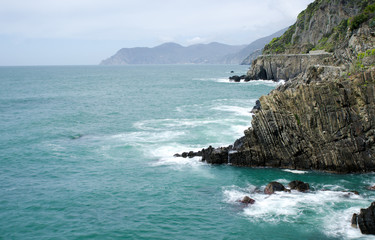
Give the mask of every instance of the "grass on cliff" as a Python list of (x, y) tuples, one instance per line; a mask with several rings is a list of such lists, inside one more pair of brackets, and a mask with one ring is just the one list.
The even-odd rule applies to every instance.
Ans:
[(357, 60), (355, 64), (355, 71), (361, 71), (365, 70), (374, 66), (374, 62), (372, 61), (368, 62), (370, 63), (365, 63), (365, 59), (368, 58), (374, 58), (375, 56), (375, 47), (374, 49), (368, 50), (365, 52), (359, 53), (357, 57)]

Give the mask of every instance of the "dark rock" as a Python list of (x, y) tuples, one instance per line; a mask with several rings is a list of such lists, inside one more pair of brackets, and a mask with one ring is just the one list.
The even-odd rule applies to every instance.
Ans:
[(191, 150), (188, 154), (189, 159), (190, 158), (193, 158), (195, 155), (196, 154), (192, 151)]
[(264, 193), (267, 194), (272, 194), (277, 191), (284, 191), (285, 189), (285, 188), (281, 183), (277, 182), (270, 182), (266, 187), (264, 190)]
[(255, 106), (253, 108), (251, 112), (255, 112), (259, 110), (261, 110), (261, 104), (259, 100), (256, 100)]
[(368, 190), (375, 191), (375, 185), (374, 186), (370, 186), (369, 185)]
[(360, 214), (358, 216), (358, 225), (363, 235), (364, 234), (375, 234), (375, 202), (373, 202), (369, 208), (360, 210)]
[(230, 73), (234, 73), (233, 69), (231, 72), (230, 70)]
[(236, 82), (240, 82), (241, 78), (240, 76), (236, 75), (229, 77), (229, 80)]
[(251, 77), (246, 75), (246, 77), (244, 79), (245, 82), (248, 82), (252, 80)]
[(305, 192), (309, 190), (310, 188), (310, 187), (308, 183), (305, 183), (301, 181), (296, 180), (291, 182), (287, 185), (289, 186), (291, 190), (296, 190), (301, 192)]
[(246, 204), (254, 204), (255, 202), (256, 201), (248, 196), (246, 196), (239, 202)]
[(216, 148), (216, 149), (211, 146), (210, 146), (206, 149), (202, 149), (202, 161), (206, 161), (207, 163), (216, 164), (221, 164), (228, 163), (228, 157), (229, 151), (227, 147)]
[(199, 156), (201, 157), (202, 155), (202, 151), (194, 152), (195, 151), (192, 151), (188, 152), (184, 152), (181, 154), (178, 153), (174, 154), (174, 157), (178, 157), (189, 158), (187, 157), (191, 158)]
[(351, 220), (351, 225), (353, 228), (357, 228), (358, 222), (358, 215), (355, 213), (354, 213)]

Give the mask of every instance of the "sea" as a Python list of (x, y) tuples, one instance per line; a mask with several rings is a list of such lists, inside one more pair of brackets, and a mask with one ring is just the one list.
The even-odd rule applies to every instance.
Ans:
[[(175, 158), (173, 154), (208, 147), (227, 146), (243, 135), (243, 131), (251, 127), (252, 109), (257, 99), (275, 89), (279, 83), (261, 80), (237, 83), (227, 81), (229, 76), (245, 74), (249, 66), (225, 65), (132, 65), (128, 66), (56, 66), (0, 67), (0, 239), (229, 239), (374, 239), (374, 237), (362, 235), (359, 230), (351, 227), (352, 214), (368, 207), (375, 198), (375, 192), (366, 189), (375, 183), (375, 173), (344, 175), (284, 169), (236, 167), (229, 165), (208, 165), (199, 158)], [(294, 180), (300, 180), (310, 184), (311, 190), (305, 194), (295, 191), (266, 195), (261, 192), (270, 181), (277, 181), (285, 185)], [(254, 205), (244, 205), (238, 201), (248, 195), (256, 201)], [(359, 195), (349, 192), (358, 191)]]

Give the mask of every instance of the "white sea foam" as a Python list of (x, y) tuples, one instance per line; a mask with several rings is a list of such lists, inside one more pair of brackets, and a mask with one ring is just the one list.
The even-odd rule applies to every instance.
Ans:
[(307, 171), (297, 170), (287, 169), (283, 169), (282, 171), (288, 172), (296, 174), (305, 174), (309, 172)]
[(246, 107), (233, 106), (225, 105), (220, 105), (222, 106), (218, 106), (211, 108), (214, 110), (222, 111), (227, 112), (234, 113), (234, 115), (245, 116), (251, 116), (252, 114), (250, 113), (251, 109), (249, 108), (252, 106)]
[(185, 135), (185, 132), (181, 131), (167, 131), (155, 132), (146, 131), (142, 132), (132, 132), (117, 134), (110, 137), (113, 139), (117, 139), (126, 143), (157, 143), (162, 142), (169, 141), (181, 136)]
[[(323, 228), (326, 235), (332, 238), (341, 239), (374, 239), (374, 236), (367, 236), (362, 234), (358, 228), (353, 228), (350, 223), (352, 215), (359, 212), (359, 207), (353, 207), (340, 211), (333, 211), (328, 210), (326, 217), (323, 222)], [(369, 205), (371, 204), (367, 204), (367, 206)]]
[[(318, 225), (322, 229), (323, 233), (330, 237), (351, 239), (361, 237), (359, 230), (350, 228), (350, 219), (353, 213), (358, 212), (361, 206), (368, 206), (370, 203), (366, 201), (363, 197), (349, 192), (340, 191), (324, 190), (314, 191), (303, 193), (293, 190), (289, 193), (285, 192), (277, 192), (271, 195), (264, 194), (262, 191), (255, 191), (255, 187), (243, 189), (235, 186), (230, 186), (223, 189), (224, 201), (230, 204), (241, 204), (237, 202), (247, 195), (255, 200), (255, 204), (243, 208), (241, 212), (250, 222), (266, 222), (273, 223), (307, 221), (314, 221), (310, 224)], [(353, 205), (358, 205), (346, 210), (340, 210), (334, 206), (340, 205), (344, 205), (348, 204)], [(314, 220), (307, 220), (312, 217)], [(260, 190), (264, 190), (263, 186)], [(336, 188), (340, 188), (338, 185)]]

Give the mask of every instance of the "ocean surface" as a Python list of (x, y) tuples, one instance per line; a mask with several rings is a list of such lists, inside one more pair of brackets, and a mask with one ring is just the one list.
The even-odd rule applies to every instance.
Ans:
[[(365, 239), (374, 239), (361, 235), (358, 229), (351, 228), (350, 220), (353, 213), (359, 212), (360, 208), (367, 208), (375, 198), (375, 192), (367, 190), (368, 185), (375, 185), (375, 174), (351, 175), (337, 175), (318, 172), (271, 169), (259, 169), (241, 168), (227, 165), (213, 166), (200, 162), (199, 158), (185, 159), (172, 157), (177, 152), (201, 149), (210, 145), (216, 147), (232, 144), (251, 124), (251, 110), (258, 98), (276, 87), (277, 83), (266, 81), (257, 81), (246, 83), (230, 83), (226, 80), (229, 76), (245, 74), (248, 66), (204, 65), (154, 65), (114, 67), (96, 66), (26, 67), (0, 67), (0, 239)], [(301, 180), (309, 183), (313, 191), (306, 193), (295, 192), (266, 195), (259, 192), (271, 181), (278, 181), (286, 185), (293, 180)], [(246, 194), (257, 201), (253, 205), (245, 206), (239, 202)], [(344, 192), (357, 190), (360, 195)]]

